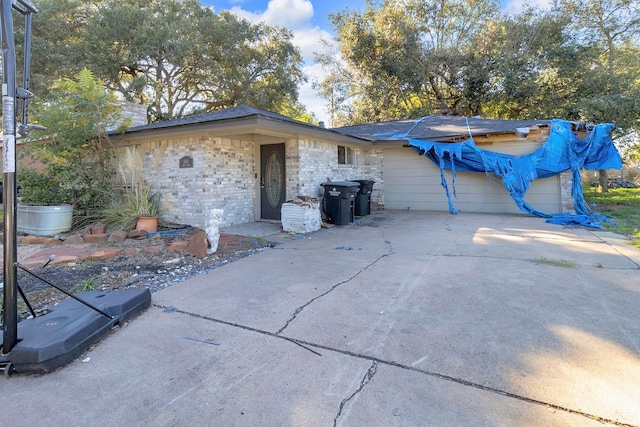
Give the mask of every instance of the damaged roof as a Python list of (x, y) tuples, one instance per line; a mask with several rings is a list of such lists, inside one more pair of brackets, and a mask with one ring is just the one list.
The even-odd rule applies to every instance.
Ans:
[(483, 136), (503, 134), (515, 134), (517, 128), (535, 128), (549, 125), (549, 120), (497, 120), (478, 118), (469, 118), (461, 116), (429, 116), (417, 119), (407, 119), (325, 129), (327, 128), (303, 122), (270, 111), (242, 104), (231, 108), (128, 128), (126, 133), (129, 134), (147, 131), (176, 130), (181, 127), (212, 124), (231, 124), (244, 119), (262, 119), (275, 125), (279, 123), (287, 127), (302, 127), (309, 131), (335, 137), (352, 138), (349, 142), (363, 144), (396, 144), (412, 139), (447, 142), (468, 139), (470, 134), (474, 136)]
[(392, 143), (409, 139), (415, 139), (437, 141), (449, 141), (466, 139), (470, 136), (506, 134), (515, 134), (518, 128), (532, 128), (549, 125), (549, 120), (497, 120), (478, 118), (469, 118), (461, 116), (430, 116), (420, 119), (409, 119), (334, 128), (332, 130), (378, 143)]
[[(211, 112), (186, 116), (180, 118), (131, 127), (124, 133), (130, 137), (152, 134), (179, 132), (186, 130), (215, 130), (228, 137), (251, 134), (276, 135), (283, 137), (283, 135), (295, 135), (302, 133), (313, 137), (329, 139), (341, 143), (347, 143), (359, 145), (371, 145), (371, 141), (366, 140), (319, 126), (299, 121), (283, 115), (266, 110), (242, 104), (237, 106)], [(115, 130), (108, 133), (113, 136), (117, 136), (119, 132)]]

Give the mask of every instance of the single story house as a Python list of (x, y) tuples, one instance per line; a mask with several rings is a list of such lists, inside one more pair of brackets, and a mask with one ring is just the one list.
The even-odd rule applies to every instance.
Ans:
[[(441, 184), (440, 168), (407, 144), (408, 138), (454, 142), (465, 140), (471, 135), (478, 147), (492, 151), (518, 155), (530, 153), (541, 147), (549, 134), (549, 122), (542, 120), (511, 121), (447, 116), (436, 116), (415, 120), (402, 120), (329, 129), (297, 121), (279, 114), (243, 105), (229, 109), (133, 127), (123, 134), (111, 133), (111, 140), (119, 147), (135, 147), (141, 158), (143, 174), (154, 190), (161, 192), (160, 217), (165, 221), (204, 227), (213, 209), (224, 209), (222, 226), (264, 220), (279, 220), (282, 203), (298, 196), (323, 197), (323, 182), (362, 179), (374, 180), (372, 203), (374, 208), (448, 211), (447, 199)], [(456, 181), (456, 208), (463, 212), (520, 213), (498, 177), (487, 174), (460, 172)], [(572, 209), (571, 171), (555, 176), (534, 181), (526, 195), (527, 202), (546, 212), (566, 212)]]

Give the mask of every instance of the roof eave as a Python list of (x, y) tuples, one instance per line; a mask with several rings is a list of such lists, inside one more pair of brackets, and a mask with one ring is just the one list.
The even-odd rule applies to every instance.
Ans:
[(152, 128), (133, 129), (123, 133), (111, 132), (110, 136), (115, 139), (125, 139), (132, 140), (157, 136), (169, 136), (190, 133), (215, 132), (226, 136), (241, 135), (249, 133), (263, 134), (275, 137), (289, 138), (302, 136), (358, 145), (371, 145), (371, 141), (331, 130), (300, 122), (279, 119), (258, 114), (253, 114), (248, 116), (195, 123), (177, 124)]

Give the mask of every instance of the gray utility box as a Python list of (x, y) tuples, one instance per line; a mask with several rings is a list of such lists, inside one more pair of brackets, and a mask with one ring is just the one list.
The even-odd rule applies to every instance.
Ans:
[(371, 214), (371, 195), (373, 187), (375, 181), (369, 180), (354, 180), (354, 182), (358, 182), (360, 186), (356, 196), (354, 212), (355, 216), (365, 216)]
[(338, 182), (328, 182), (321, 184), (324, 188), (323, 207), (326, 217), (327, 222), (338, 225), (346, 225), (354, 221), (354, 211), (355, 197), (359, 188), (360, 184), (356, 182), (346, 181), (340, 181)]

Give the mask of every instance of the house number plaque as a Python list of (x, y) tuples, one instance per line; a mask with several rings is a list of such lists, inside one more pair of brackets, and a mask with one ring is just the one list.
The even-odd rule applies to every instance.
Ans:
[(185, 156), (179, 159), (179, 168), (193, 168), (193, 158), (189, 156)]

